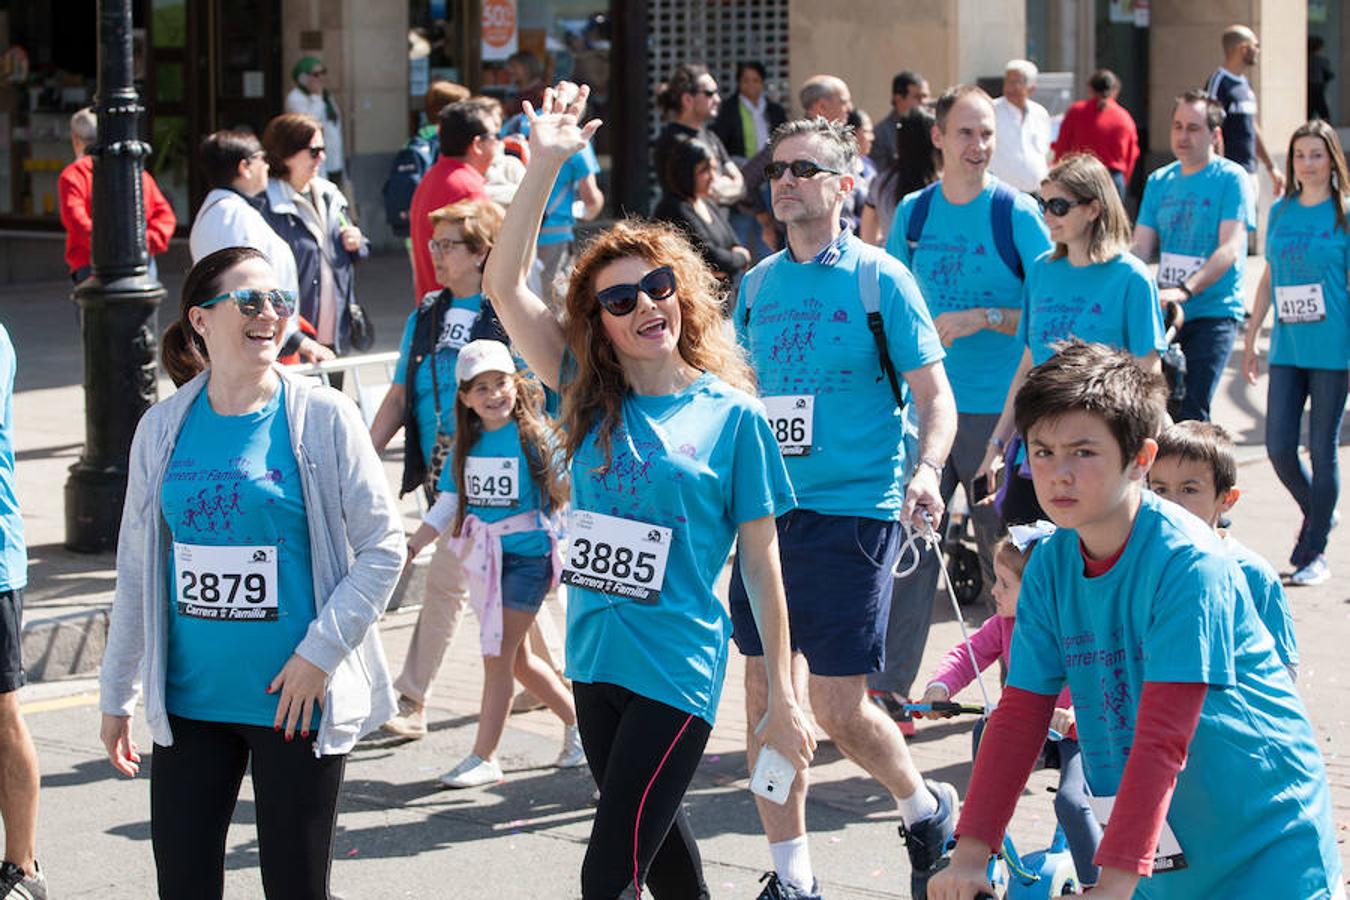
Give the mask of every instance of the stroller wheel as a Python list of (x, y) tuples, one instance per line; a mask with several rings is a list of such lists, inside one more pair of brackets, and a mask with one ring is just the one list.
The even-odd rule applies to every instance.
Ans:
[(958, 601), (962, 604), (971, 604), (979, 598), (983, 584), (983, 580), (978, 553), (965, 545), (958, 545), (948, 551), (948, 573)]

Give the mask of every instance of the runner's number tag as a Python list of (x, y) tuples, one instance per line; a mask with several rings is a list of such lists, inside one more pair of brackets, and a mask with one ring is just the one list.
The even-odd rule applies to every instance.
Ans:
[[(1154, 875), (1187, 868), (1188, 864), (1183, 851), (1169, 824), (1165, 820), (1160, 833), (1154, 861)], [(1098, 797), (1089, 795), (1086, 799), (1098, 822), (1103, 828), (1107, 825), (1116, 800), (1116, 796)]]
[(762, 397), (770, 424), (781, 453), (785, 457), (804, 456), (810, 454), (813, 442), (814, 395), (782, 395)]
[(467, 503), (472, 506), (501, 508), (514, 507), (519, 503), (518, 459), (514, 457), (470, 457), (465, 460), (465, 474)]
[(1320, 322), (1326, 319), (1326, 307), (1321, 283), (1306, 284), (1276, 287), (1276, 308), (1279, 321), (1286, 324), (1299, 324)]
[(461, 308), (451, 308), (446, 312), (443, 322), (442, 330), (437, 342), (437, 350), (458, 350), (468, 343), (473, 325), (479, 313), (472, 310)]
[(565, 584), (632, 599), (645, 604), (657, 604), (662, 588), (672, 536), (671, 529), (643, 522), (581, 510), (573, 510), (569, 516), (569, 548), (560, 578)]
[(1157, 275), (1157, 283), (1161, 288), (1176, 287), (1200, 270), (1206, 261), (1206, 257), (1192, 256), (1165, 252), (1160, 255), (1160, 262)]
[(234, 621), (272, 621), (278, 619), (277, 564), (277, 548), (273, 546), (208, 546), (174, 542), (173, 547), (178, 615), (203, 619)]

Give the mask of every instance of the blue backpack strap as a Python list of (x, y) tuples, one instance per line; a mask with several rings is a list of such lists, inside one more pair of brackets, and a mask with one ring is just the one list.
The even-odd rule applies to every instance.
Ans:
[(858, 265), (858, 286), (859, 296), (865, 313), (867, 326), (873, 337), (878, 354), (881, 369), (887, 378), (898, 409), (904, 410), (905, 402), (903, 392), (890, 355), (880, 308), (879, 262), (875, 253), (864, 249)]
[(751, 309), (769, 269), (784, 251), (780, 250), (766, 258), (747, 272), (742, 278), (741, 285), (745, 300), (742, 326), (749, 327)]
[(991, 222), (995, 246), (999, 256), (1018, 281), (1025, 281), (1025, 273), (1021, 258), (1014, 240), (1012, 219), (1016, 198), (1016, 192), (1005, 184), (999, 183), (995, 186), (991, 209)]
[(930, 210), (934, 192), (939, 189), (940, 182), (933, 182), (919, 192), (912, 209), (907, 223), (906, 238), (911, 250), (918, 244), (922, 236), (924, 226)]

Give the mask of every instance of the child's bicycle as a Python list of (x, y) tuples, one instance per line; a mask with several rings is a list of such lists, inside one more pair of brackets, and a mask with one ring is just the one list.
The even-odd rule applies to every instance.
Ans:
[[(999, 850), (990, 858), (986, 875), (991, 885), (995, 887), (994, 900), (1045, 900), (1049, 898), (1081, 894), (1081, 887), (1064, 831), (1057, 824), (1049, 847), (1020, 855), (1011, 837), (1006, 835)], [(983, 706), (948, 702), (935, 702), (927, 704), (905, 704), (909, 712), (986, 715)], [(1052, 729), (1048, 733), (1048, 740), (1058, 742), (1064, 736)], [(946, 866), (949, 856), (938, 863), (938, 869)], [(954, 845), (949, 845), (945, 852), (950, 853)]]
[[(1002, 846), (989, 860), (987, 878), (997, 893), (979, 895), (996, 900), (1039, 900), (1052, 897), (1078, 895), (1081, 888), (1064, 833), (1057, 825), (1049, 847), (1021, 856), (1010, 836), (1005, 835)], [(905, 704), (906, 711), (923, 713), (974, 714), (987, 718), (993, 706), (983, 682), (960, 607), (960, 603), (945, 560), (941, 560), (940, 569), (985, 705), (963, 704), (947, 701), (924, 704)], [(906, 543), (911, 544), (917, 539), (925, 540), (941, 552), (938, 539), (930, 523), (923, 534), (908, 533)], [(1052, 729), (1047, 734), (1051, 741), (1059, 741), (1064, 737)], [(949, 865), (950, 856), (945, 854), (934, 871)], [(897, 575), (902, 578), (913, 570), (901, 571), (897, 560)], [(955, 844), (949, 844), (944, 853), (949, 855)], [(914, 557), (917, 566), (918, 553), (915, 546)]]

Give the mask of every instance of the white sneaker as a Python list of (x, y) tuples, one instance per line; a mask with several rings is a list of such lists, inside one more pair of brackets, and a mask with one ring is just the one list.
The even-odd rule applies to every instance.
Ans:
[(586, 758), (579, 734), (577, 725), (565, 726), (563, 746), (553, 765), (558, 768), (574, 768), (586, 764)]
[(1299, 586), (1313, 586), (1322, 584), (1330, 579), (1331, 573), (1324, 555), (1319, 555), (1313, 560), (1293, 573), (1290, 577), (1291, 584)]
[(497, 762), (483, 759), (471, 753), (465, 760), (448, 772), (438, 777), (439, 783), (445, 787), (455, 789), (471, 788), (500, 783), (504, 780), (502, 769)]
[(425, 707), (416, 705), (410, 700), (404, 697), (400, 697), (398, 703), (398, 714), (382, 725), (381, 730), (387, 733), (413, 740), (421, 739), (428, 734)]

